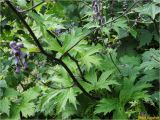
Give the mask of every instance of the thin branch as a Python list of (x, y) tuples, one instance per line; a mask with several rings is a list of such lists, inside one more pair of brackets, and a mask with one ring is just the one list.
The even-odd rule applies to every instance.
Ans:
[(71, 50), (77, 45), (86, 37), (91, 33), (94, 31), (93, 29), (93, 31), (89, 32), (86, 36), (78, 41), (65, 52), (64, 53), (60, 58), (61, 59), (68, 54), (69, 51)]
[(70, 86), (64, 87), (65, 86), (60, 87), (56, 87), (48, 86), (46, 83), (42, 82), (41, 82), (43, 85), (53, 89), (59, 90), (64, 89), (68, 89), (74, 87), (75, 84), (74, 83)]
[[(69, 56), (71, 60), (73, 60), (76, 64), (82, 79), (84, 82), (91, 83), (85, 79), (82, 71), (79, 64), (78, 65), (78, 61), (68, 53), (67, 52), (67, 56)], [(55, 37), (60, 46), (62, 46), (62, 44), (58, 38), (57, 35), (52, 32), (48, 30), (47, 31), (54, 39)]]
[(135, 1), (130, 8), (127, 9), (124, 13), (112, 20), (108, 22), (104, 23), (104, 25), (106, 25), (115, 21), (124, 16), (126, 15), (124, 14), (126, 14), (139, 2), (141, 1), (139, 0), (137, 1)]
[[(21, 13), (27, 12), (34, 9), (45, 2), (45, 0), (43, 0), (37, 4), (26, 10), (18, 11)], [(33, 5), (33, 2), (32, 3)]]
[(44, 50), (39, 41), (29, 26), (22, 16), (10, 2), (10, 1), (7, 0), (5, 1), (7, 4), (14, 12), (19, 18), (25, 26), (33, 38), (34, 42), (36, 43), (42, 54), (44, 54), (49, 60), (53, 62), (53, 60), (59, 64), (63, 66), (63, 68), (67, 71), (69, 75), (72, 79), (73, 81), (82, 92), (88, 97), (92, 99), (98, 100), (100, 99), (99, 97), (95, 97), (89, 94), (77, 80), (71, 71), (65, 63), (61, 60), (54, 57), (52, 56), (54, 55), (49, 54)]
[(111, 53), (109, 53), (110, 58), (112, 62), (117, 69), (120, 74), (122, 74), (120, 70), (116, 64), (115, 63), (112, 57)]
[[(139, 2), (141, 1), (139, 0), (135, 2), (134, 2), (132, 6), (126, 10), (123, 14), (112, 20), (108, 22), (104, 23), (104, 25), (106, 25), (115, 21), (122, 17), (127, 13)], [(84, 39), (84, 38), (80, 40), (71, 47), (62, 55), (60, 59), (62, 59), (66, 54), (67, 56), (67, 53), (75, 47), (80, 41)], [(89, 34), (93, 32), (92, 30)], [(88, 35), (87, 33), (86, 37)], [(98, 27), (97, 29), (99, 29)]]
[(70, 58), (71, 59), (76, 63), (78, 69), (82, 79), (84, 82), (90, 83), (92, 82), (87, 81), (84, 76), (79, 64), (78, 65), (78, 61), (73, 57), (69, 54), (68, 55)]

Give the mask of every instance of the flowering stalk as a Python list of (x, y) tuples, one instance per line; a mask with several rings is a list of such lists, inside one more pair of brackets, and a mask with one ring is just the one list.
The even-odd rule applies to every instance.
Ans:
[(95, 21), (96, 19), (99, 23), (99, 25), (103, 25), (105, 22), (105, 18), (102, 14), (101, 9), (102, 11), (102, 6), (100, 0), (93, 0), (92, 5), (93, 10), (94, 14), (94, 17), (93, 17)]
[(21, 49), (22, 48), (24, 47), (23, 44), (18, 42), (18, 44), (16, 41), (12, 41), (11, 43), (10, 41), (10, 47), (12, 51), (11, 52), (11, 53), (15, 58), (16, 71), (14, 71), (18, 74), (20, 71), (22, 65), (26, 71), (27, 68), (28, 70), (28, 64), (26, 60), (26, 58), (27, 54), (22, 52)]

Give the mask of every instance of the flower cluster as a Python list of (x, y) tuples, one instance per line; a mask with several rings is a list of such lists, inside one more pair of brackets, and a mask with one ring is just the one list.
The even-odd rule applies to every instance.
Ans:
[(128, 6), (127, 1), (128, 0), (124, 0), (123, 3), (123, 11), (126, 11)]
[(23, 66), (25, 71), (26, 70), (28, 69), (28, 64), (26, 60), (27, 56), (27, 54), (21, 51), (21, 47), (22, 48), (25, 46), (23, 44), (15, 41), (11, 41), (13, 42), (10, 42), (10, 47), (12, 51), (11, 52), (11, 53), (15, 58), (16, 71), (14, 72), (19, 73), (22, 65)]
[(105, 18), (106, 17), (102, 16), (102, 14), (101, 10), (102, 6), (100, 2), (100, 0), (93, 0), (92, 5), (93, 10), (95, 14), (94, 17), (94, 19), (99, 21), (99, 25), (104, 25), (105, 23)]

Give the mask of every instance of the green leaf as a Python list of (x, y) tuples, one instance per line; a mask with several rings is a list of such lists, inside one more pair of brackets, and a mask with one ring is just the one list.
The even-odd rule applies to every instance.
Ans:
[(158, 3), (160, 3), (160, 1), (158, 0), (153, 0), (153, 2)]
[(67, 102), (71, 103), (75, 108), (76, 110), (77, 108), (77, 104), (76, 95), (74, 91), (73, 92), (73, 88), (68, 88), (70, 89), (62, 90), (61, 93), (60, 92), (59, 96), (57, 96), (57, 99), (59, 107), (59, 112), (63, 112), (61, 111), (65, 110), (65, 106), (67, 105)]
[(0, 100), (0, 112), (2, 113), (6, 113), (9, 117), (10, 108), (10, 104), (11, 104), (9, 100), (7, 99), (9, 98), (4, 98)]
[(92, 66), (93, 65), (97, 66), (100, 65), (101, 57), (95, 54), (99, 52), (100, 52), (101, 48), (101, 46), (99, 45), (95, 46), (86, 48), (84, 46), (84, 51), (81, 51), (80, 55), (81, 55), (80, 61), (82, 62), (82, 65), (86, 65), (87, 70), (89, 71), (89, 70)]
[(4, 96), (7, 97), (14, 98), (12, 97), (17, 97), (19, 94), (15, 89), (11, 88), (7, 88), (4, 93)]
[(36, 87), (31, 88), (24, 92), (22, 93), (24, 94), (22, 94), (25, 102), (28, 102), (32, 100), (37, 98), (38, 97), (40, 93), (38, 92), (40, 92), (40, 88), (36, 86)]
[(125, 65), (125, 64), (137, 66), (138, 65), (140, 65), (140, 58), (135, 56), (129, 56), (125, 55), (121, 57), (120, 58), (120, 62)]
[(142, 78), (141, 76), (141, 81), (146, 82), (151, 82), (155, 80), (158, 80), (159, 78), (159, 70), (155, 69), (150, 70), (146, 71), (143, 73), (145, 74)]
[(121, 119), (126, 120), (127, 118), (127, 114), (125, 112), (124, 107), (123, 107), (119, 104), (117, 102), (117, 108), (114, 112), (113, 115), (113, 119)]
[(140, 43), (140, 47), (144, 46), (145, 45), (149, 45), (149, 44), (151, 41), (153, 37), (153, 34), (147, 30), (142, 29), (140, 35), (138, 39), (139, 39)]
[(150, 70), (154, 68), (160, 68), (160, 50), (150, 49), (150, 50), (145, 52), (143, 55), (142, 60), (143, 58), (143, 62), (140, 67), (144, 69), (144, 71)]
[(7, 84), (5, 80), (0, 80), (0, 88), (6, 88), (7, 86)]
[(64, 40), (63, 51), (65, 52), (70, 49), (70, 48), (76, 44), (89, 34), (89, 31), (87, 30), (83, 30), (82, 32), (82, 28), (74, 28), (73, 30), (72, 28), (71, 34), (68, 34), (64, 36)]
[(27, 2), (26, 4), (26, 0), (17, 0), (17, 4), (23, 7), (26, 6)]
[(100, 113), (104, 113), (104, 115), (105, 115), (110, 112), (116, 109), (118, 107), (116, 105), (118, 104), (118, 100), (114, 98), (110, 99), (106, 98), (102, 98), (104, 99), (100, 100), (96, 107), (94, 112), (95, 114)]
[(141, 14), (148, 15), (149, 16), (153, 18), (151, 19), (155, 19), (155, 17), (159, 12), (160, 14), (160, 7), (155, 4), (151, 3), (152, 4), (145, 4), (145, 5), (135, 9), (135, 11), (140, 13)]
[(137, 31), (132, 28), (131, 29), (130, 27), (129, 32), (134, 38), (136, 38), (138, 33), (137, 32)]
[(46, 38), (44, 40), (48, 45), (46, 48), (49, 50), (53, 50), (61, 52), (61, 47), (58, 43), (56, 39), (49, 35), (47, 31), (48, 29), (48, 27), (44, 24), (45, 18), (44, 19), (42, 15), (38, 15), (32, 12), (30, 12), (29, 15), (31, 17), (35, 20), (38, 26), (39, 26), (44, 38)]
[(21, 108), (19, 108), (22, 113), (22, 116), (26, 118), (27, 118), (34, 115), (35, 111), (35, 107), (34, 103), (31, 103), (23, 102), (20, 107)]
[(30, 53), (35, 52), (40, 52), (39, 48), (35, 45), (26, 40), (25, 38), (21, 37), (20, 37), (23, 42), (25, 48), (27, 48), (28, 52), (32, 52)]

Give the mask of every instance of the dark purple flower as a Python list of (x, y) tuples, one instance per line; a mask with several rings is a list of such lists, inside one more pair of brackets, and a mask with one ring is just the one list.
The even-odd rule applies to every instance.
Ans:
[(16, 46), (16, 41), (11, 41), (9, 45), (12, 49), (13, 48)]
[(17, 75), (20, 71), (20, 66), (18, 64), (16, 67), (16, 71), (15, 71)]
[(12, 53), (16, 56), (20, 56), (21, 51), (18, 49), (13, 48), (12, 51)]
[(15, 57), (15, 65), (18, 65), (19, 63), (19, 58), (17, 57)]
[(27, 70), (28, 68), (28, 64), (25, 60), (24, 65), (24, 69)]

